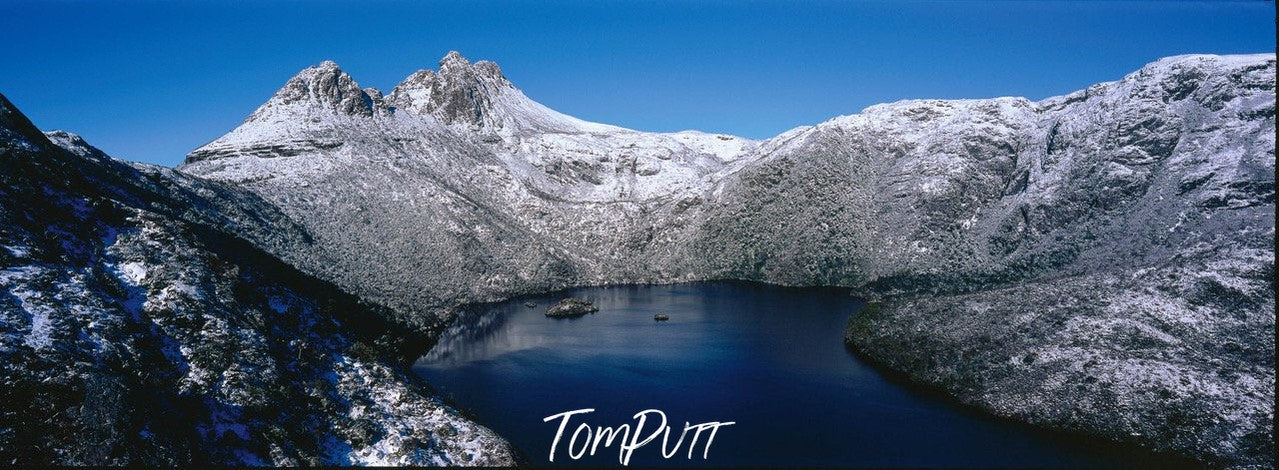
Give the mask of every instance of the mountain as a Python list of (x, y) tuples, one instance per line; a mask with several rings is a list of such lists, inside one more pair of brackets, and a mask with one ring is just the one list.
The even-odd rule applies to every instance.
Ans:
[(869, 360), (997, 414), (1051, 427), (1080, 430), (1228, 465), (1273, 465), (1274, 331), (1274, 55), (1192, 55), (1162, 59), (1120, 79), (1049, 99), (911, 100), (877, 106), (761, 141), (695, 132), (649, 133), (581, 121), (535, 103), (507, 81), (497, 66), (448, 54), (436, 71), (416, 71), (388, 95), (362, 87), (330, 61), (299, 73), (234, 131), (192, 152), (177, 171), (242, 187), (269, 202), (314, 237), (313, 257), (278, 253), (306, 272), (394, 311), (394, 321), (430, 334), (445, 325), (457, 305), (576, 285), (746, 278), (782, 284), (847, 286), (877, 301), (868, 313), (854, 316), (846, 333), (850, 347)]
[[(1000, 134), (981, 127), (1012, 128), (963, 108), (938, 116), (942, 123), (964, 118), (964, 127), (935, 141), (953, 150), (926, 149), (925, 153), (957, 155), (960, 161), (898, 157), (879, 182), (913, 172), (906, 187), (880, 182), (878, 208), (891, 215), (879, 234), (905, 229), (877, 246), (915, 246), (874, 256), (882, 272), (867, 286), (892, 298), (872, 313), (853, 318), (846, 336), (850, 345), (873, 360), (922, 382), (949, 389), (964, 401), (1029, 422), (1092, 432), (1188, 453), (1214, 465), (1273, 465), (1274, 312), (1274, 55), (1249, 56), (1182, 56), (1157, 61), (1118, 81), (1036, 103), (1023, 131), (1006, 134), (978, 153), (971, 147)], [(871, 109), (861, 124), (877, 135), (891, 119)], [(892, 114), (905, 117), (921, 103), (898, 104)], [(891, 297), (892, 292), (919, 292), (913, 298)], [(998, 116), (1016, 116), (1024, 111), (1005, 108)]]
[(368, 303), (293, 268), (270, 252), (306, 253), (314, 243), (306, 229), (252, 193), (157, 167), (115, 161), (74, 134), (58, 131), (43, 134), (4, 97), (0, 98), (0, 270), (0, 462), (21, 465), (185, 465), (511, 464), (515, 457), (506, 442), (431, 395), (402, 362), (402, 348), (414, 346), (384, 307)]
[(438, 328), (449, 316), (448, 309), (460, 303), (606, 280), (635, 263), (634, 250), (618, 246), (639, 244), (650, 230), (647, 214), (656, 206), (677, 205), (741, 163), (735, 159), (757, 143), (737, 137), (690, 132), (655, 134), (590, 123), (557, 113), (526, 98), (489, 61), (472, 64), (453, 52), (440, 62), (440, 72), (420, 71), (409, 76), (384, 99), (375, 99), (330, 61), (300, 72), (234, 131), (192, 152), (180, 172), (237, 184), (259, 194), (308, 227), (320, 249), (337, 262), (304, 263), (302, 268), (366, 298), (391, 306), (424, 329)]

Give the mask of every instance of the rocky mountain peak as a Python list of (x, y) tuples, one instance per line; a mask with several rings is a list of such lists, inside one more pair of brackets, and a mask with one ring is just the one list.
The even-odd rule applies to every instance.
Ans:
[(51, 142), (65, 150), (81, 157), (105, 157), (105, 153), (85, 141), (80, 135), (62, 130), (51, 130), (43, 133)]
[(451, 50), (438, 62), (442, 70), (447, 66), (456, 65), (465, 67), (470, 65), (470, 61), (455, 50)]
[(267, 108), (302, 103), (309, 103), (334, 110), (342, 114), (370, 116), (375, 112), (375, 100), (362, 89), (349, 74), (343, 71), (335, 62), (327, 60), (318, 65), (306, 68), (292, 78), (261, 108), (250, 119), (261, 115)]
[(432, 115), (444, 123), (463, 123), (481, 126), (492, 123), (490, 116), (495, 101), (508, 89), (515, 88), (505, 78), (497, 64), (487, 61), (471, 62), (456, 51), (450, 51), (439, 63), (439, 71), (421, 70), (412, 74), (396, 87), (387, 98), (388, 104), (402, 110), (421, 115)]
[(441, 75), (468, 74), (473, 74), (477, 73), (486, 77), (496, 79), (504, 79), (501, 72), (500, 68), (497, 64), (490, 61), (481, 60), (473, 63), (456, 51), (451, 51), (439, 61), (439, 72)]

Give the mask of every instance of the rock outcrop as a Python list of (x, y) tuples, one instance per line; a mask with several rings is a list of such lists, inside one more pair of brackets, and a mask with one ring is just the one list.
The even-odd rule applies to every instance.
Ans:
[(387, 100), (391, 106), (420, 115), (431, 115), (444, 124), (461, 123), (485, 127), (502, 125), (501, 121), (495, 121), (493, 115), (494, 101), (507, 92), (515, 93), (513, 85), (503, 76), (499, 67), (494, 62), (480, 61), (472, 64), (455, 51), (450, 53), (439, 63), (439, 74), (429, 70), (421, 70), (411, 75), (395, 88)]

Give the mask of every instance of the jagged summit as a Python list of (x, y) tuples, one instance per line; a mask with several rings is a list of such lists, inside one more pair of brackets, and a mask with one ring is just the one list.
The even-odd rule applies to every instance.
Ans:
[(473, 63), (456, 51), (451, 51), (438, 62), (438, 71), (422, 69), (408, 76), (386, 96), (374, 88), (363, 88), (334, 61), (328, 60), (302, 70), (293, 77), (250, 117), (249, 121), (262, 120), (279, 108), (302, 106), (314, 109), (332, 110), (340, 114), (355, 116), (373, 116), (377, 114), (390, 114), (394, 109), (418, 116), (430, 116), (445, 124), (459, 123), (484, 127), (505, 127), (509, 120), (501, 117), (509, 112), (495, 111), (499, 101), (507, 94), (516, 102), (528, 101), (503, 75), (499, 66), (491, 61), (478, 61)]
[(445, 124), (462, 123), (484, 126), (502, 124), (492, 116), (495, 103), (502, 95), (515, 90), (514, 86), (503, 76), (497, 64), (487, 61), (472, 63), (456, 51), (450, 51), (439, 63), (439, 71), (419, 70), (395, 87), (387, 99), (388, 105), (419, 115), (432, 115)]
[(451, 50), (441, 59), (440, 64), (442, 65), (447, 62), (458, 62), (465, 63), (469, 64), (469, 60), (462, 56), (457, 50)]
[(456, 51), (451, 51), (439, 61), (437, 70), (419, 70), (408, 76), (385, 96), (376, 88), (363, 88), (334, 62), (328, 60), (300, 71), (247, 119), (245, 123), (298, 121), (300, 115), (309, 115), (306, 121), (326, 123), (330, 120), (312, 114), (316, 112), (361, 117), (388, 116), (396, 113), (443, 124), (510, 132), (521, 130), (563, 133), (602, 132), (614, 131), (620, 128), (587, 122), (559, 113), (531, 100), (506, 79), (498, 64), (484, 60), (472, 62)]
[[(418, 70), (385, 95), (375, 88), (363, 88), (334, 62), (326, 61), (300, 71), (233, 131), (189, 153), (185, 163), (239, 155), (265, 157), (298, 155), (317, 149), (354, 148), (353, 140), (386, 142), (389, 134), (398, 135), (391, 142), (430, 141), (444, 134), (488, 143), (511, 142), (551, 135), (614, 134), (639, 134), (628, 129), (585, 121), (557, 112), (530, 99), (506, 79), (498, 65), (488, 61), (471, 62), (454, 50), (441, 59), (437, 70)], [(686, 132), (658, 138), (672, 146), (683, 146), (689, 139), (708, 153), (720, 156), (735, 152), (745, 140), (735, 139), (727, 146), (713, 136)]]
[(464, 76), (470, 74), (488, 80), (502, 81), (509, 86), (498, 65), (492, 61), (481, 60), (473, 63), (456, 51), (451, 51), (438, 62), (439, 74), (445, 76)]
[(350, 75), (341, 70), (335, 62), (327, 60), (318, 65), (306, 68), (293, 77), (248, 119), (253, 120), (266, 114), (273, 108), (298, 103), (306, 103), (350, 115), (372, 116), (375, 111), (374, 100), (354, 80)]

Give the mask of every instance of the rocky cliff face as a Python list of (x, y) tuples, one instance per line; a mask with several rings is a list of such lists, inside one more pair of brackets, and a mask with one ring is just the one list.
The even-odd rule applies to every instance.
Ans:
[(495, 65), (448, 55), (437, 72), (416, 72), (369, 112), (349, 112), (346, 99), (359, 87), (338, 71), (323, 99), (285, 100), (294, 82), (317, 74), (305, 70), (239, 128), (192, 153), (179, 171), (238, 184), (271, 202), (309, 231), (331, 266), (294, 256), (302, 269), (397, 310), (408, 321), (433, 329), (449, 318), (450, 305), (572, 285), (730, 278), (853, 287), (883, 301), (876, 313), (855, 317), (848, 333), (850, 344), (869, 358), (998, 413), (1048, 425), (1080, 429), (1230, 464), (1272, 462), (1273, 366), (1274, 56), (1180, 56), (1157, 61), (1115, 82), (1037, 102), (1019, 98), (907, 101), (878, 106), (763, 141), (697, 133), (651, 134), (581, 121), (532, 102), (504, 79)]
[(306, 229), (251, 193), (158, 168), (115, 161), (71, 133), (41, 133), (0, 95), (0, 252), (0, 461), (11, 464), (124, 465), (511, 464), (514, 456), (504, 441), (431, 396), (398, 359), (401, 342), (385, 308), (362, 301), (299, 271), (263, 250), (305, 253), (312, 240)]
[(445, 124), (461, 123), (485, 127), (502, 126), (502, 122), (494, 118), (493, 110), (495, 102), (505, 93), (519, 93), (502, 74), (499, 67), (492, 62), (482, 61), (472, 64), (455, 51), (449, 53), (440, 63), (439, 74), (429, 70), (418, 71), (407, 78), (393, 90), (388, 99), (388, 105), (421, 115), (431, 115)]

